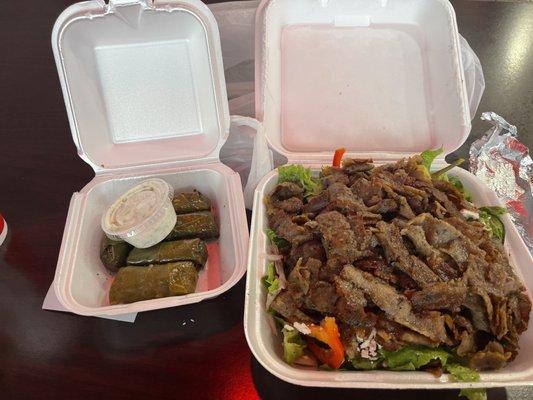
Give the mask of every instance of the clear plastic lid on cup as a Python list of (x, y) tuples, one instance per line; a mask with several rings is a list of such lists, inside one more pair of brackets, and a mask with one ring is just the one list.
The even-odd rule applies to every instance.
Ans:
[(138, 184), (117, 199), (107, 210), (102, 217), (101, 226), (106, 235), (112, 240), (123, 240), (138, 248), (147, 248), (160, 242), (170, 233), (176, 222), (176, 215), (171, 200), (173, 196), (173, 188), (168, 183), (161, 179), (149, 179)]

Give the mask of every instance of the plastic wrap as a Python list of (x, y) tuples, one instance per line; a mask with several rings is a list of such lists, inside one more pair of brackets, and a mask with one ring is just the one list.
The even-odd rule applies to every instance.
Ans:
[(533, 161), (530, 156), (528, 148), (519, 141), (516, 127), (510, 124), (500, 116), (492, 112), (484, 112), (480, 118), (491, 123), (492, 127), (484, 136), (473, 143), (470, 150), (470, 170), (491, 189), (495, 191), (499, 198), (504, 201), (521, 235), (531, 252), (533, 252), (533, 223), (532, 219), (533, 207), (532, 187), (533, 183)]

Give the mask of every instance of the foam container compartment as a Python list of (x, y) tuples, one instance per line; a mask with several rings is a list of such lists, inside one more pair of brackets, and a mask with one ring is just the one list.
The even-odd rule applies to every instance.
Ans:
[[(256, 18), (256, 113), (263, 125), (264, 133), (270, 145), (288, 158), (288, 163), (298, 163), (311, 167), (318, 173), (320, 165), (329, 164), (335, 147), (347, 147), (347, 157), (372, 157), (377, 164), (390, 162), (442, 145), (447, 155), (463, 144), (471, 129), (458, 42), (458, 34), (454, 10), (447, 0), (262, 0)], [(326, 371), (287, 365), (282, 358), (281, 338), (273, 332), (265, 309), (266, 291), (259, 280), (266, 272), (268, 245), (265, 231), (268, 225), (263, 198), (273, 190), (277, 181), (277, 172), (273, 171), (262, 179), (255, 192), (249, 252), (244, 322), (246, 337), (253, 354), (266, 369), (283, 380), (300, 385), (352, 388), (431, 389), (486, 387), (533, 384), (533, 327), (526, 331), (520, 338), (520, 351), (516, 359), (500, 371), (482, 372), (480, 382), (455, 382), (446, 374), (438, 378), (423, 372), (361, 371)], [(511, 263), (525, 283), (530, 297), (533, 286), (533, 259), (509, 217), (505, 214), (503, 221), (506, 227), (505, 247)], [(466, 170), (455, 168), (450, 174), (457, 176), (472, 195), (475, 205), (501, 205), (495, 194)], [(433, 163), (437, 169), (446, 164), (443, 154)]]
[[(80, 315), (115, 315), (189, 304), (219, 295), (237, 283), (246, 270), (245, 260), (248, 242), (248, 230), (239, 175), (219, 162), (219, 152), (228, 135), (230, 124), (218, 29), (214, 17), (200, 0), (160, 1), (132, 0), (111, 0), (108, 5), (102, 1), (89, 1), (75, 4), (68, 8), (58, 17), (52, 33), (52, 43), (74, 142), (81, 158), (95, 170), (96, 176), (79, 192), (72, 195), (54, 281), (54, 289), (59, 301), (69, 310)], [(103, 232), (100, 225), (101, 216), (113, 201), (137, 183), (151, 177), (158, 177), (172, 185), (175, 191), (198, 189), (211, 199), (216, 219), (220, 227), (220, 239), (208, 243), (209, 259), (200, 274), (196, 292), (188, 295), (149, 300), (125, 305), (108, 305), (108, 291), (113, 278), (99, 260), (99, 247)]]

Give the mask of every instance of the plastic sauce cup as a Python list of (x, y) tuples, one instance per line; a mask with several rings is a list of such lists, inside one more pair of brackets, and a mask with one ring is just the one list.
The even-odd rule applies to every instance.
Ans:
[(146, 248), (161, 242), (171, 231), (176, 223), (176, 215), (171, 200), (173, 196), (173, 189), (168, 183), (161, 179), (150, 179), (140, 183), (129, 190), (115, 201), (107, 210), (102, 217), (101, 226), (106, 235), (112, 240), (123, 240), (138, 248)]

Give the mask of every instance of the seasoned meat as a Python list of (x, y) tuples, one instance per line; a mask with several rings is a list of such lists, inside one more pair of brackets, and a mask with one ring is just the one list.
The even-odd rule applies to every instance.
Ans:
[(357, 268), (371, 273), (375, 276), (393, 285), (399, 284), (400, 279), (399, 274), (395, 273), (394, 268), (389, 265), (383, 258), (379, 257), (371, 257), (356, 261), (352, 264)]
[(335, 316), (345, 323), (351, 326), (369, 326), (369, 321), (363, 308), (367, 305), (367, 302), (362, 291), (356, 288), (349, 282), (342, 279), (337, 275), (334, 280), (336, 291), (338, 298), (335, 309)]
[(321, 174), (323, 186), (326, 188), (335, 183), (339, 183), (345, 185), (349, 185), (349, 177), (341, 168), (333, 167), (323, 167)]
[[(362, 347), (379, 344), (386, 350), (393, 351), (408, 345), (435, 347), (445, 345), (452, 348), (474, 368), (481, 370), (501, 368), (518, 354), (520, 334), (527, 329), (532, 305), (523, 285), (510, 264), (506, 251), (501, 243), (493, 238), (482, 222), (465, 218), (479, 211), (453, 184), (430, 177), (420, 155), (375, 167), (371, 160), (345, 158), (341, 167), (323, 167), (316, 193), (307, 197), (299, 185), (288, 182), (277, 185), (265, 200), (269, 226), (279, 237), (288, 241), (275, 265), (280, 284), (277, 290), (267, 295), (267, 305), (288, 323), (301, 322), (318, 324), (326, 316), (335, 318), (347, 357), (364, 357)], [(435, 373), (442, 373), (442, 368), (431, 362), (427, 368)], [(268, 254), (280, 254), (276, 246), (272, 246)]]
[(274, 205), (284, 211), (285, 211), (289, 213), (297, 213), (301, 211), (303, 207), (303, 202), (300, 198), (296, 197), (293, 197), (288, 199), (275, 202), (273, 202)]
[(387, 185), (383, 185), (383, 188), (389, 197), (394, 200), (397, 204), (399, 209), (398, 214), (405, 218), (410, 219), (415, 217), (415, 213), (411, 208), (407, 200), (404, 196), (397, 194), (391, 187)]
[(348, 174), (353, 174), (359, 172), (371, 171), (374, 167), (373, 163), (371, 159), (356, 159), (348, 158), (343, 160), (342, 167), (344, 171)]
[(486, 370), (490, 370), (499, 369), (503, 367), (511, 356), (511, 354), (505, 351), (501, 344), (494, 341), (490, 341), (487, 345), (484, 350), (480, 351), (476, 353), (470, 358), (469, 363), (470, 368), (480, 371)]
[(457, 311), (463, 303), (466, 297), (467, 289), (463, 282), (458, 282), (450, 281), (448, 282), (439, 282), (426, 287), (420, 291), (416, 292), (410, 299), (415, 311), (430, 310), (441, 310), (446, 309), (452, 311)]
[(378, 307), (384, 311), (387, 317), (429, 338), (434, 342), (449, 343), (449, 338), (447, 337), (442, 317), (437, 313), (429, 313), (424, 316), (417, 315), (412, 310), (411, 304), (409, 300), (383, 281), (365, 272), (360, 271), (351, 266), (345, 266), (340, 274), (343, 279), (348, 280), (356, 287), (362, 290), (372, 301)]
[(438, 254), (438, 252), (435, 252), (425, 259), (426, 263), (431, 270), (438, 276), (441, 281), (446, 281), (460, 277), (459, 271), (453, 266), (452, 262), (449, 257), (444, 254)]
[(293, 197), (302, 198), (304, 191), (302, 187), (295, 183), (291, 182), (284, 182), (277, 185), (272, 195), (273, 196), (280, 200), (285, 200), (289, 199)]
[(410, 224), (401, 230), (401, 234), (406, 237), (410, 239), (414, 246), (418, 254), (424, 257), (428, 257), (435, 253), (437, 253), (435, 249), (428, 243), (426, 239), (424, 230), (419, 226)]
[(334, 285), (328, 282), (322, 281), (318, 281), (311, 286), (309, 294), (305, 297), (304, 306), (307, 309), (331, 316), (335, 311), (335, 304), (337, 301), (338, 296)]
[(469, 312), (468, 314), (473, 325), (476, 330), (490, 332), (490, 324), (484, 302), (482, 297), (474, 293), (467, 293), (463, 306), (467, 308)]
[(328, 206), (329, 202), (329, 198), (328, 191), (323, 191), (319, 194), (309, 198), (307, 203), (303, 207), (302, 213), (309, 213), (316, 214), (318, 213)]
[(474, 335), (466, 331), (463, 331), (461, 337), (461, 341), (459, 345), (456, 350), (457, 354), (462, 357), (474, 353), (476, 349), (475, 340)]
[(528, 325), (529, 319), (529, 315), (531, 308), (531, 302), (525, 293), (521, 292), (514, 296), (509, 299), (508, 307), (509, 315), (514, 326), (518, 334), (519, 334), (526, 330)]
[(415, 263), (404, 244), (398, 228), (395, 226), (382, 221), (377, 223), (377, 230), (376, 235), (384, 251), (388, 262), (392, 264), (400, 270), (408, 275), (422, 287), (439, 280), (438, 276), (426, 265), (421, 261)]
[(287, 279), (293, 294), (298, 293), (305, 295), (307, 295), (312, 285), (317, 282), (320, 268), (322, 264), (320, 261), (309, 257), (305, 262), (299, 259), (295, 266), (289, 274)]
[(350, 263), (358, 259), (369, 255), (368, 251), (361, 251), (357, 250), (357, 241), (355, 235), (351, 229), (349, 223), (343, 215), (336, 211), (332, 211), (318, 215), (316, 219), (319, 225), (318, 228), (321, 234), (323, 243), (328, 259), (337, 259), (341, 264), (346, 263)]
[(481, 222), (473, 221), (466, 221), (465, 219), (456, 217), (445, 218), (446, 222), (454, 227), (471, 240), (474, 244), (478, 245), (486, 239), (489, 238), (488, 233), (484, 226)]
[(354, 181), (354, 183), (349, 187), (357, 198), (362, 200), (366, 206), (372, 206), (376, 204), (382, 200), (383, 196), (383, 192), (379, 183), (375, 181), (372, 182), (365, 178), (359, 178)]
[(398, 204), (392, 199), (388, 198), (380, 201), (376, 204), (369, 208), (368, 210), (374, 213), (382, 214), (394, 212), (398, 211)]
[(295, 265), (300, 258), (301, 258), (304, 263), (310, 258), (312, 258), (321, 261), (326, 261), (325, 251), (322, 243), (318, 240), (313, 239), (292, 247), (289, 256), (287, 260), (287, 264), (291, 267)]
[(294, 300), (293, 296), (290, 291), (286, 290), (280, 293), (273, 301), (270, 307), (277, 312), (284, 318), (291, 323), (296, 322), (301, 322), (314, 323), (315, 321), (310, 317), (301, 311), (298, 307)]
[(345, 185), (341, 183), (334, 183), (329, 186), (327, 190), (330, 199), (329, 208), (335, 210), (339, 211), (343, 213), (354, 213), (358, 211), (365, 211), (366, 207), (362, 201), (356, 198), (350, 189)]
[(312, 240), (314, 236), (311, 230), (304, 226), (301, 226), (293, 222), (291, 215), (282, 210), (277, 208), (269, 207), (267, 209), (270, 228), (275, 231), (276, 235), (293, 243), (297, 244)]

